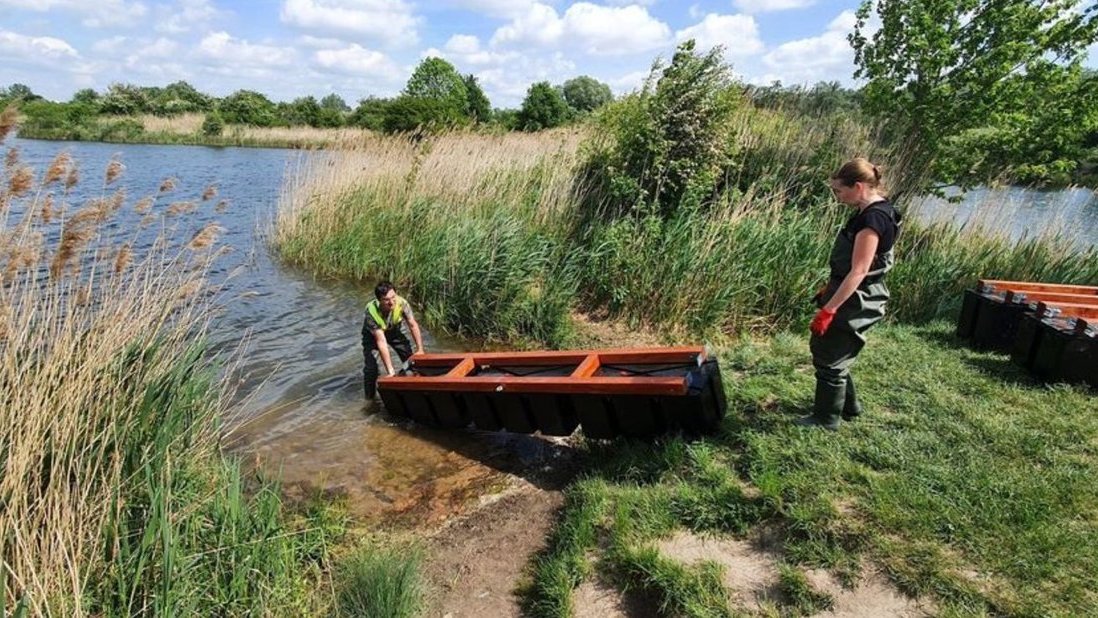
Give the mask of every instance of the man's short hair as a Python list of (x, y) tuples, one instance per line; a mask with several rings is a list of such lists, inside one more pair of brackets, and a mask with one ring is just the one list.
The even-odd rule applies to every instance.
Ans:
[(375, 296), (378, 300), (382, 299), (387, 293), (395, 288), (392, 283), (388, 281), (380, 281), (376, 286), (374, 290)]

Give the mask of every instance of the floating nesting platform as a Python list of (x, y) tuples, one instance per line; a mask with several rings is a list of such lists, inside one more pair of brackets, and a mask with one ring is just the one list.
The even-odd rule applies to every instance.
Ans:
[(981, 280), (975, 290), (966, 291), (957, 327), (957, 336), (971, 340), (974, 347), (1009, 352), (1014, 363), (1029, 370), (1042, 379), (1053, 381), (1084, 382), (1098, 388), (1098, 301), (1098, 286), (1089, 286), (989, 280)]
[(455, 428), (474, 427), (483, 430), (568, 436), (581, 426), (586, 437), (600, 439), (621, 436), (650, 437), (669, 432), (707, 433), (716, 430), (727, 408), (717, 360), (709, 358), (703, 346), (683, 347), (493, 353), (420, 354), (411, 358), (411, 375), (379, 378), (378, 389), (386, 411), (427, 425)]

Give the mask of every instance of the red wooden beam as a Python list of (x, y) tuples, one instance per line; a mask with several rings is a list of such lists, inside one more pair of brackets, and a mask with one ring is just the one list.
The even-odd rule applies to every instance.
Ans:
[(591, 354), (582, 362), (571, 375), (570, 377), (574, 379), (581, 378), (588, 378), (594, 375), (601, 365), (599, 356), (596, 354)]
[(444, 376), (447, 378), (461, 378), (467, 376), (476, 367), (475, 363), (471, 357), (467, 357), (459, 363)]
[(599, 355), (601, 364), (647, 364), (700, 362), (705, 360), (705, 350), (703, 346), (691, 346), (687, 347), (639, 348), (571, 351), (499, 352), (438, 354), (420, 354), (415, 356), (414, 361), (416, 365), (427, 367), (441, 367), (452, 366), (471, 356), (477, 365), (538, 366), (579, 364), (593, 354)]
[(1071, 284), (1058, 284), (1035, 282), (1025, 282), (985, 279), (979, 279), (978, 288), (993, 288), (999, 291), (1044, 292), (1079, 294), (1098, 294), (1098, 286), (1091, 286)]
[(1029, 303), (1042, 301), (1054, 305), (1059, 303), (1090, 304), (1098, 303), (1098, 290), (1093, 294), (1079, 294), (1032, 291), (1019, 291), (1009, 290), (1006, 296), (1006, 302), (1025, 302)]

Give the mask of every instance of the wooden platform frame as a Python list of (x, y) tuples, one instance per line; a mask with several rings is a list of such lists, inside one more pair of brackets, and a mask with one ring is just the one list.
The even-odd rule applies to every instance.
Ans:
[[(411, 358), (414, 368), (450, 368), (445, 374), (434, 376), (391, 376), (378, 379), (379, 388), (408, 391), (441, 391), (519, 393), (675, 396), (688, 394), (688, 376), (595, 376), (601, 366), (610, 365), (702, 364), (707, 359), (704, 345), (647, 349), (611, 349), (553, 352), (549, 351), (493, 353), (416, 354)], [(477, 369), (496, 366), (517, 367), (548, 367), (574, 365), (568, 376), (486, 376), (472, 375)]]

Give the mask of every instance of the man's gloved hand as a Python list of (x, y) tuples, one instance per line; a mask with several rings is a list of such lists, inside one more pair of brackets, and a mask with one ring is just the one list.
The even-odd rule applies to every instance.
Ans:
[(809, 326), (811, 332), (818, 336), (823, 336), (829, 328), (836, 314), (836, 310), (830, 310), (822, 307), (816, 314)]

